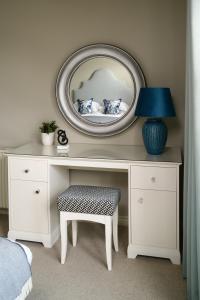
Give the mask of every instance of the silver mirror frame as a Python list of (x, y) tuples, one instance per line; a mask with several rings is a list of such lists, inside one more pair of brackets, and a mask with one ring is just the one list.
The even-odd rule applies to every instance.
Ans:
[(137, 119), (134, 115), (135, 109), (137, 104), (137, 100), (133, 104), (127, 113), (122, 116), (118, 121), (110, 123), (104, 124), (98, 124), (87, 121), (73, 109), (70, 99), (70, 85), (72, 77), (74, 73), (78, 68), (81, 64), (87, 61), (96, 57), (103, 57), (112, 58), (118, 61), (125, 66), (131, 75), (134, 83), (136, 92), (135, 95), (135, 99), (137, 99), (139, 94), (140, 88), (146, 86), (145, 79), (141, 68), (137, 62), (132, 56), (122, 49), (112, 45), (106, 44), (93, 44), (84, 47), (75, 52), (65, 61), (60, 70), (57, 78), (56, 87), (56, 97), (58, 106), (65, 120), (73, 127), (79, 131), (88, 135), (96, 136), (100, 137), (111, 136), (119, 133), (123, 131), (129, 127)]

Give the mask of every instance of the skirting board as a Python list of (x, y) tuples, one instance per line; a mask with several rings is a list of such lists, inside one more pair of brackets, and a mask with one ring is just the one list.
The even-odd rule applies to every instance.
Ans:
[(7, 215), (8, 213), (8, 209), (0, 208), (0, 216), (2, 214), (3, 215)]
[(126, 216), (119, 216), (119, 225), (122, 226), (128, 226), (128, 217)]

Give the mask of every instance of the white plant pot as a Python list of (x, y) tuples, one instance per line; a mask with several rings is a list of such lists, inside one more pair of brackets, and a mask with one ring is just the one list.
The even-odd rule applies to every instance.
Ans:
[(55, 132), (53, 132), (48, 134), (46, 133), (41, 133), (41, 137), (42, 143), (44, 146), (49, 146), (53, 145), (54, 141), (54, 138)]

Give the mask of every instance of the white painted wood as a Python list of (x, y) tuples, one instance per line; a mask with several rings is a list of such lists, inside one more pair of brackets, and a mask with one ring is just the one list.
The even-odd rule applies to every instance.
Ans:
[[(128, 257), (132, 258), (136, 258), (137, 255), (145, 255), (169, 258), (172, 263), (180, 264), (179, 237), (179, 169), (178, 165), (164, 166), (161, 163), (156, 166), (135, 164), (131, 166), (131, 194), (130, 207), (131, 225), (131, 241), (128, 247)], [(152, 177), (156, 179), (152, 180), (151, 181)]]
[(105, 222), (104, 215), (89, 214), (81, 213), (66, 212), (62, 212), (62, 214), (64, 214), (66, 219), (71, 221), (73, 220), (86, 221), (95, 222), (103, 224), (105, 224)]
[(180, 265), (181, 264), (181, 260), (180, 251), (179, 250), (175, 250), (177, 251), (173, 251), (175, 252), (173, 253), (168, 257), (171, 261), (173, 264)]
[(172, 249), (176, 249), (176, 193), (167, 191), (158, 191), (146, 190), (132, 189), (131, 194), (133, 204), (131, 213), (133, 222), (132, 235), (132, 243), (135, 245), (147, 246), (152, 247), (160, 247)]
[(22, 231), (17, 230), (17, 231), (9, 229), (8, 236), (8, 238), (15, 240), (19, 239), (20, 240), (24, 240), (36, 242), (40, 242), (45, 246), (43, 247), (51, 248), (55, 243), (58, 239), (60, 235), (60, 231), (59, 226), (53, 233), (52, 231), (50, 235), (49, 233), (47, 234), (37, 233)]
[(26, 181), (16, 180), (11, 180), (10, 183), (10, 216), (10, 229), (17, 231), (23, 231), (37, 233), (43, 233), (47, 234), (49, 230), (48, 223), (48, 218), (47, 195), (47, 184), (43, 182)]
[(107, 266), (109, 271), (113, 270), (112, 269), (112, 217), (108, 216), (105, 216), (105, 234), (106, 246), (106, 250)]
[(163, 167), (159, 166), (155, 167), (151, 166), (152, 167), (146, 166), (136, 165), (131, 167), (131, 188), (148, 189), (159, 190), (163, 190), (176, 191), (176, 167)]
[(113, 215), (113, 240), (115, 251), (117, 252), (119, 251), (118, 244), (118, 207), (117, 207)]
[(67, 224), (68, 219), (67, 221), (66, 216), (65, 214), (61, 212), (60, 215), (60, 224), (61, 240), (61, 264), (64, 264), (66, 259), (67, 249), (68, 233), (68, 228), (67, 230), (68, 222)]
[[(16, 239), (22, 239), (40, 242), (42, 242), (45, 247), (51, 247), (56, 242), (60, 235), (59, 224), (59, 218), (56, 201), (57, 195), (65, 189), (69, 184), (69, 170), (65, 168), (61, 168), (60, 166), (53, 166), (51, 167), (47, 166), (47, 160), (42, 159), (42, 164), (38, 164), (42, 167), (44, 166), (48, 175), (48, 179), (44, 178), (46, 182), (41, 182), (40, 172), (40, 168), (38, 170), (39, 181), (31, 181), (22, 179), (16, 180), (11, 178), (13, 168), (10, 168), (12, 164), (12, 157), (8, 157), (9, 161), (9, 199), (10, 204), (9, 215), (9, 235)], [(31, 160), (31, 166), (39, 160), (36, 158), (29, 158), (15, 157), (15, 161), (19, 159), (17, 166), (21, 163), (24, 165)], [(36, 187), (40, 189), (40, 194), (34, 194), (33, 190), (37, 191)], [(37, 199), (42, 198), (42, 201), (34, 201), (34, 197)], [(45, 194), (39, 186), (45, 187)], [(41, 202), (41, 207), (37, 206)], [(27, 212), (22, 215), (22, 211)], [(41, 173), (44, 174), (44, 169)]]
[(129, 246), (132, 242), (132, 216), (131, 209), (132, 205), (131, 192), (131, 165), (129, 165), (128, 172), (128, 244)]
[(176, 190), (176, 236), (177, 238), (176, 247), (179, 254), (179, 263), (180, 261), (180, 232), (179, 234), (180, 229), (179, 226), (180, 228), (179, 222), (180, 218), (179, 214), (180, 210), (179, 191), (179, 184), (180, 186), (179, 177), (180, 169), (177, 165), (176, 168), (177, 168), (177, 172), (176, 185), (177, 183)]
[(72, 243), (73, 247), (75, 247), (77, 243), (77, 237), (78, 223), (77, 221), (73, 220), (72, 223)]
[[(107, 266), (109, 271), (113, 270), (112, 269), (112, 234), (113, 232), (115, 250), (118, 251), (118, 237), (117, 233), (118, 221), (118, 206), (115, 212), (115, 215), (112, 216), (108, 216), (92, 214), (78, 213), (63, 211), (60, 212), (60, 220), (61, 242), (61, 264), (65, 264), (64, 263), (66, 259), (67, 247), (67, 240), (66, 242), (67, 234), (67, 223), (68, 221), (72, 221), (72, 242), (73, 246), (76, 246), (77, 240), (77, 221), (88, 221), (100, 223), (105, 225), (105, 238), (106, 252)], [(114, 226), (113, 225), (113, 219), (115, 219)]]
[(8, 162), (7, 157), (3, 152), (2, 159), (2, 196), (3, 194), (2, 198), (3, 208), (6, 209), (8, 208)]
[(4, 155), (4, 150), (0, 150), (0, 209), (7, 209), (8, 207), (8, 182), (7, 177), (8, 179), (7, 168), (7, 158), (5, 154)]
[(47, 161), (45, 160), (40, 160), (32, 158), (30, 159), (22, 158), (24, 159), (18, 158), (13, 158), (11, 159), (10, 160), (10, 177), (13, 179), (30, 180), (35, 181), (33, 180), (40, 181), (47, 181)]
[(77, 169), (81, 169), (81, 168), (90, 170), (89, 169), (93, 170), (97, 169), (98, 170), (107, 170), (107, 169), (119, 172), (126, 170), (128, 170), (129, 164), (127, 163), (122, 162), (118, 163), (118, 162), (99, 161), (88, 159), (81, 160), (73, 159), (68, 160), (64, 159), (55, 160), (57, 159), (51, 159), (49, 162), (49, 164), (53, 165), (57, 165), (66, 166), (70, 168), (73, 167), (73, 168), (77, 167)]
[(176, 249), (162, 248), (157, 247), (141, 246), (131, 244), (128, 246), (128, 250), (127, 252), (128, 258), (136, 259), (137, 255), (151, 256), (154, 257), (166, 258), (170, 259), (173, 264), (175, 264), (179, 265), (180, 263), (180, 251)]
[[(41, 242), (47, 247), (51, 247), (59, 236), (59, 219), (56, 204), (57, 195), (70, 185), (69, 169), (75, 169), (100, 170), (118, 172), (128, 172), (128, 223), (129, 237), (128, 256), (134, 258), (139, 254), (170, 258), (173, 263), (180, 263), (179, 240), (179, 165), (181, 164), (180, 151), (177, 149), (169, 149), (163, 154), (159, 156), (150, 156), (145, 153), (143, 147), (121, 146), (111, 147), (103, 145), (91, 145), (78, 144), (70, 146), (71, 157), (62, 157), (58, 155), (55, 149), (50, 147), (48, 153), (41, 145), (21, 147), (12, 154), (8, 155), (9, 201), (9, 235), (16, 239), (22, 239)], [(45, 201), (42, 200), (43, 206), (39, 208), (34, 200), (34, 196), (30, 193), (31, 189), (40, 183), (45, 186), (46, 191), (42, 197)], [(34, 168), (33, 177), (28, 178), (20, 173), (27, 164), (28, 160), (31, 163), (28, 165)], [(139, 194), (145, 197), (145, 204), (141, 207), (140, 202), (136, 202), (136, 198)], [(106, 224), (104, 218), (100, 216), (98, 220), (90, 216), (90, 221)], [(80, 214), (79, 220), (84, 220), (84, 214)], [(154, 176), (156, 180), (148, 181)], [(14, 159), (17, 163), (11, 164)], [(77, 216), (71, 219), (76, 220)], [(100, 152), (104, 154), (100, 157)], [(26, 183), (30, 182), (30, 186)]]
[(54, 232), (59, 226), (60, 221), (59, 220), (59, 213), (57, 207), (56, 198), (57, 200), (58, 195), (66, 189), (67, 189), (70, 184), (69, 169), (65, 167), (61, 166), (49, 165), (48, 163), (48, 200), (47, 198), (48, 203), (48, 207), (49, 227), (49, 233)]

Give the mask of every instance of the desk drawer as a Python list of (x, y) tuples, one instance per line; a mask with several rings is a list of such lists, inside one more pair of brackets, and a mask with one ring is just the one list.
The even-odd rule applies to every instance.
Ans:
[(32, 159), (20, 158), (11, 158), (9, 162), (10, 170), (10, 178), (12, 179), (31, 180), (38, 181), (42, 181), (46, 182), (47, 180), (47, 161), (43, 160)]
[(161, 190), (176, 191), (176, 168), (170, 167), (161, 167), (135, 166), (131, 166), (131, 188), (146, 189)]

